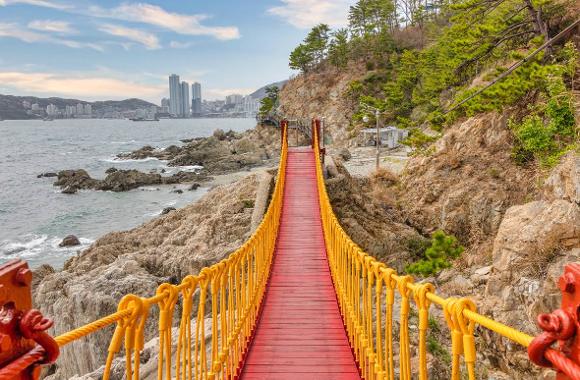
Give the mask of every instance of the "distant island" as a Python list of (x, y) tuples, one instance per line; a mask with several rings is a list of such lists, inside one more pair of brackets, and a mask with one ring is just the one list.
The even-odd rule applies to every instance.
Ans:
[[(133, 98), (122, 100), (109, 100), (92, 102), (76, 99), (69, 99), (57, 97), (42, 98), (31, 96), (0, 95), (0, 120), (24, 120), (47, 119), (87, 119), (91, 118), (114, 119), (131, 119), (138, 120), (155, 119), (159, 117), (169, 117), (167, 99), (161, 100), (161, 107), (153, 103), (137, 98)], [(236, 99), (242, 102), (245, 98), (249, 98), (258, 103), (266, 96), (266, 88), (272, 86), (282, 87), (287, 81), (281, 81), (264, 86), (245, 97), (241, 95), (230, 95), (231, 101), (214, 100), (210, 101), (204, 100), (203, 108), (207, 111), (197, 116), (210, 117), (235, 117), (236, 113)]]

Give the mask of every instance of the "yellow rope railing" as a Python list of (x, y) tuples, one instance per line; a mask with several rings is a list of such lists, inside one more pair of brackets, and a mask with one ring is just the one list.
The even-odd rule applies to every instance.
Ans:
[[(441, 307), (451, 333), (452, 380), (462, 379), (462, 360), (468, 380), (476, 379), (475, 369), (476, 353), (474, 334), (475, 325), (478, 324), (527, 348), (533, 337), (478, 314), (474, 303), (468, 298), (444, 298), (436, 295), (434, 286), (429, 283), (415, 283), (411, 276), (399, 274), (363, 251), (358, 245), (353, 242), (341, 226), (334, 212), (326, 189), (320, 155), (317, 130), (313, 125), (319, 199), (327, 252), (333, 280), (347, 334), (363, 377), (367, 380), (380, 379), (395, 380), (395, 365), (398, 360), (400, 380), (409, 380), (418, 376), (412, 375), (409, 326), (411, 299), (418, 309), (418, 356), (416, 366), (419, 380), (428, 379), (427, 356), (427, 337), (429, 322), (429, 310), (432, 303)], [(396, 354), (394, 347), (394, 327), (395, 297), (399, 295), (399, 347)]]
[[(158, 287), (155, 296), (149, 298), (127, 295), (120, 301), (117, 312), (55, 338), (61, 347), (116, 323), (116, 327), (109, 346), (103, 379), (108, 380), (115, 357), (124, 348), (127, 380), (136, 380), (140, 378), (140, 354), (145, 344), (145, 326), (152, 307), (159, 308), (159, 338), (158, 379), (193, 380), (232, 379), (236, 376), (255, 326), (269, 275), (278, 232), (282, 207), (288, 147), (286, 127), (282, 129), (282, 146), (277, 179), (269, 207), (259, 227), (244, 245), (221, 262), (204, 269), (196, 276), (187, 276), (179, 285), (163, 284)], [(180, 313), (177, 341), (173, 342), (174, 318), (178, 312)]]

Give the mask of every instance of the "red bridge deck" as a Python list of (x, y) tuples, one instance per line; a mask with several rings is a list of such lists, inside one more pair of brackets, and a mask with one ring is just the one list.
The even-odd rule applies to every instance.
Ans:
[(342, 380), (361, 379), (344, 329), (333, 286), (326, 256), (317, 192), (314, 154), (312, 149), (296, 148), (289, 151), (284, 199), (278, 243), (261, 317), (241, 375), (242, 379), (280, 380), (284, 379), (305, 380)]

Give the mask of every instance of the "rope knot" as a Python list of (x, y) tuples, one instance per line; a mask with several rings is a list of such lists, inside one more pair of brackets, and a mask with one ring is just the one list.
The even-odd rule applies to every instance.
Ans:
[(410, 295), (411, 290), (408, 285), (413, 284), (414, 280), (412, 276), (408, 275), (406, 275), (401, 277), (396, 281), (398, 290), (402, 297), (407, 298), (409, 298), (409, 293)]
[(177, 301), (178, 297), (178, 293), (177, 288), (173, 285), (165, 283), (158, 287), (156, 294), (157, 295), (162, 297), (159, 303), (160, 312), (159, 321), (159, 330), (164, 331), (168, 330), (171, 326), (172, 322), (173, 311)]
[(428, 312), (431, 302), (427, 297), (427, 293), (434, 293), (435, 289), (434, 285), (430, 283), (417, 284), (417, 285), (413, 293), (413, 296), (419, 310), (419, 330), (427, 330), (428, 326)]
[(466, 363), (474, 363), (476, 359), (476, 351), (474, 335), (475, 326), (475, 322), (468, 319), (464, 316), (464, 311), (469, 310), (473, 312), (477, 310), (475, 303), (471, 300), (467, 298), (463, 298), (454, 303), (454, 310), (457, 323), (463, 335), (463, 346)]

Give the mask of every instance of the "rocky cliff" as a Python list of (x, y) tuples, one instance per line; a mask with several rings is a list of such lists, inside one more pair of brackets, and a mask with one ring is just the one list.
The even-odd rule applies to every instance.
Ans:
[[(374, 255), (400, 270), (417, 258), (413, 250), (414, 240), (427, 238), (434, 230), (441, 229), (457, 237), (467, 249), (453, 267), (428, 280), (435, 282), (440, 293), (449, 296), (467, 296), (474, 298), (481, 312), (500, 321), (533, 335), (538, 333), (535, 321), (538, 314), (557, 308), (560, 298), (556, 283), (565, 263), (578, 262), (580, 250), (580, 152), (570, 152), (555, 169), (544, 169), (535, 164), (517, 165), (512, 157), (514, 138), (507, 124), (509, 114), (486, 113), (475, 117), (462, 119), (444, 130), (439, 139), (428, 148), (410, 159), (400, 177), (389, 173), (376, 173), (364, 179), (330, 179), (327, 184), (339, 218), (355, 242)], [(281, 109), (295, 117), (325, 116), (332, 143), (329, 149), (347, 147), (353, 107), (345, 93), (351, 80), (362, 77), (363, 73), (349, 70), (345, 73), (330, 76), (324, 71), (300, 76), (287, 84), (281, 94)], [(531, 365), (524, 349), (481, 328), (478, 332), (482, 359), (481, 374), (488, 373), (502, 379), (520, 379), (539, 378), (541, 370)], [(443, 346), (448, 332), (442, 327), (441, 337)], [(445, 326), (444, 318), (436, 313), (441, 326)], [(434, 375), (445, 376), (443, 371)]]
[(320, 71), (314, 71), (310, 73), (298, 76), (286, 83), (280, 93), (280, 112), (289, 119), (302, 118), (326, 117), (327, 127), (325, 137), (335, 146), (349, 145), (349, 132), (354, 106), (345, 94), (346, 94), (352, 81), (359, 79), (367, 73), (358, 65), (353, 65), (345, 70), (340, 70), (330, 67)]

